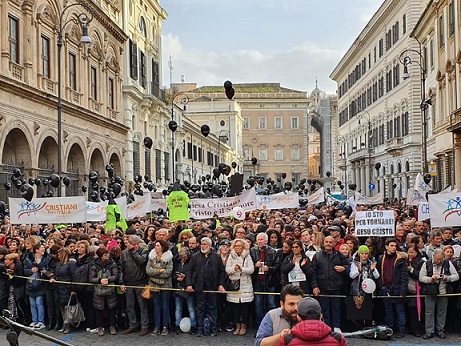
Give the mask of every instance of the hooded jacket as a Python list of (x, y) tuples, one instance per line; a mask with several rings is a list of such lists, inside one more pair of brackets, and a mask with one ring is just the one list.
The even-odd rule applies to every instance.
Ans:
[[(163, 253), (159, 259), (156, 252), (153, 249), (148, 256), (148, 262), (146, 268), (147, 275), (149, 276), (149, 284), (154, 287), (172, 288), (173, 258), (172, 252), (169, 250)], [(156, 283), (155, 279), (159, 279), (164, 281), (164, 284), (159, 284), (158, 280)], [(160, 269), (165, 269), (166, 272), (160, 273)]]
[(348, 345), (343, 335), (340, 335), (340, 341), (332, 335), (332, 329), (322, 321), (318, 320), (304, 320), (297, 324), (291, 331), (291, 335), (287, 333), (287, 336), (282, 336), (279, 341), (279, 346), (284, 346), (288, 345), (292, 346), (305, 345), (340, 346)]

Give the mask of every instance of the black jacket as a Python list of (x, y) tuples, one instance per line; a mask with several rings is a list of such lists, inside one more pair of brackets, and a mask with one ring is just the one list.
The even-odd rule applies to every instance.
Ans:
[[(269, 270), (265, 275), (265, 287), (273, 287), (277, 285), (280, 277), (279, 274), (280, 266), (279, 262), (280, 258), (275, 250), (269, 246), (265, 246), (265, 265), (267, 265)], [(261, 251), (258, 246), (250, 249), (250, 255), (255, 266), (255, 269), (252, 275), (253, 285), (256, 285), (258, 282), (259, 269), (256, 265), (257, 262), (260, 261), (260, 253)]]
[[(310, 283), (313, 274), (312, 271), (311, 261), (309, 259), (305, 254), (303, 250), (301, 253), (300, 268), (306, 276), (306, 281), (300, 282), (300, 286), (306, 294), (311, 292)], [(281, 264), (280, 270), (282, 274), (282, 285), (286, 285), (290, 283), (289, 280), (288, 275), (295, 266), (293, 263), (293, 258), (294, 254), (292, 253), (286, 256)], [(301, 266), (304, 259), (307, 260), (305, 265)]]
[[(93, 284), (101, 284), (101, 278), (97, 276), (99, 271), (104, 271), (110, 285), (112, 285), (116, 283), (118, 276), (118, 270), (117, 265), (110, 257), (107, 261), (103, 262), (98, 258), (93, 262), (90, 268), (89, 277), (89, 282)], [(116, 307), (118, 302), (117, 295), (114, 287), (113, 294), (107, 295), (98, 295), (96, 290), (93, 295), (93, 305), (96, 310), (102, 311), (106, 309), (112, 309)]]
[[(408, 288), (408, 270), (406, 264), (406, 260), (397, 252), (394, 264), (394, 272), (393, 281), (391, 286), (390, 295), (403, 297), (407, 294)], [(378, 288), (381, 289), (383, 288), (383, 284), (384, 274), (383, 276), (384, 269), (383, 267), (384, 263), (384, 259), (388, 252), (380, 256), (379, 257), (377, 265), (377, 268), (380, 274), (380, 278), (378, 280)]]
[[(49, 260), (49, 257), (45, 254), (38, 265), (35, 261), (35, 255), (33, 258), (27, 257), (24, 263), (24, 275), (29, 277), (33, 274), (31, 269), (36, 266), (41, 279), (41, 271), (47, 268)], [(37, 287), (31, 288), (26, 282), (26, 295), (34, 297), (41, 296), (45, 296), (45, 284), (43, 281), (39, 281)]]
[(194, 291), (201, 292), (205, 290), (204, 286), (205, 270), (206, 263), (208, 259), (211, 261), (212, 273), (209, 273), (212, 278), (213, 279), (208, 282), (210, 290), (217, 290), (220, 285), (224, 286), (225, 282), (225, 269), (221, 259), (219, 255), (214, 252), (210, 252), (207, 257), (200, 251), (192, 255), (188, 266), (186, 270), (186, 286), (193, 286)]
[(137, 251), (126, 249), (122, 252), (121, 259), (123, 270), (123, 284), (127, 285), (138, 286), (142, 286), (146, 285), (148, 278), (146, 272), (146, 267), (148, 260), (149, 250), (143, 247), (139, 247)]
[[(76, 265), (75, 261), (70, 260), (65, 264), (59, 263), (56, 268), (55, 280), (60, 281), (68, 282), (70, 283), (74, 281), (74, 277), (76, 269)], [(57, 288), (58, 300), (60, 305), (67, 305), (70, 297), (71, 292), (75, 292), (75, 285), (71, 284), (56, 284)]]
[[(333, 252), (330, 254), (323, 250), (316, 253), (313, 258), (312, 263), (312, 275), (311, 288), (319, 288), (321, 294), (329, 292), (340, 292), (343, 286), (345, 277), (349, 275), (350, 265), (349, 261), (339, 252), (333, 249)], [(338, 272), (335, 270), (334, 266), (344, 266), (345, 270), (342, 272)]]

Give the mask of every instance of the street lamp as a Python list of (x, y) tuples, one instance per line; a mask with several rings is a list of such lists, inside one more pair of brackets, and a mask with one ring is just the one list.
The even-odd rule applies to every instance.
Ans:
[(178, 127), (178, 123), (174, 120), (174, 107), (175, 103), (174, 102), (177, 97), (181, 95), (182, 95), (181, 100), (182, 101), (180, 101), (183, 106), (183, 111), (186, 111), (186, 106), (189, 101), (189, 100), (188, 96), (183, 94), (183, 92), (178, 92), (172, 96), (171, 103), (171, 119), (169, 123), (168, 124), (169, 129), (171, 130), (172, 136), (171, 141), (172, 139), (172, 176), (173, 182), (175, 179), (175, 151), (174, 134)]
[[(62, 109), (61, 86), (61, 54), (63, 43), (63, 32), (67, 25), (70, 23), (80, 24), (82, 28), (82, 35), (80, 41), (83, 44), (89, 44), (92, 42), (91, 38), (88, 34), (88, 25), (93, 19), (93, 12), (87, 4), (83, 3), (73, 3), (63, 8), (59, 18), (58, 36), (57, 45), (58, 54), (57, 59), (58, 68), (57, 69), (57, 86), (58, 90), (57, 101), (57, 120), (58, 124), (57, 131), (58, 162), (57, 164), (58, 176), (61, 177), (62, 173)], [(67, 10), (74, 6), (82, 6), (90, 14), (84, 13), (77, 14), (76, 17), (69, 18), (66, 14)], [(58, 197), (62, 196), (61, 185), (59, 185), (58, 192)]]
[[(420, 68), (421, 90), (421, 101), (420, 105), (422, 120), (422, 149), (423, 173), (428, 173), (427, 150), (427, 110), (429, 105), (432, 105), (432, 102), (430, 98), (425, 98), (426, 62), (423, 56), (420, 51), (413, 49), (406, 49), (400, 54), (399, 59), (404, 67), (402, 78), (405, 80), (411, 77), (408, 71), (408, 66), (415, 62)], [(409, 53), (416, 53), (419, 57), (419, 61), (411, 59)]]
[[(373, 181), (373, 174), (371, 161), (372, 145), (372, 141), (373, 137), (372, 130), (371, 116), (369, 112), (365, 110), (361, 110), (363, 111), (357, 115), (357, 119), (359, 119), (359, 126), (360, 124), (360, 120), (363, 119), (367, 120), (368, 126), (368, 136), (367, 145), (368, 153), (369, 183), (369, 187), (370, 195), (372, 190), (373, 189), (371, 189)], [(366, 113), (366, 118), (365, 116)]]

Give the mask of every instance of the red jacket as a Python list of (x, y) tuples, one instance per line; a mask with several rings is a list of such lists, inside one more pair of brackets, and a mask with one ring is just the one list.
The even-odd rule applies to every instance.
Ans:
[(347, 343), (344, 337), (340, 334), (340, 342), (338, 339), (331, 335), (332, 329), (322, 321), (316, 320), (304, 320), (297, 324), (291, 331), (291, 335), (289, 334), (281, 337), (279, 341), (279, 346), (284, 346), (288, 345), (293, 346), (319, 345), (326, 346), (347, 346)]

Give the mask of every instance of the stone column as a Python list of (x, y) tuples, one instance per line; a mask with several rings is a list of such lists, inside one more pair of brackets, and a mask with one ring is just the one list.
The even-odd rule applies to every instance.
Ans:
[(461, 132), (455, 132), (454, 135), (453, 139), (454, 153), (454, 183), (458, 189), (461, 187)]

